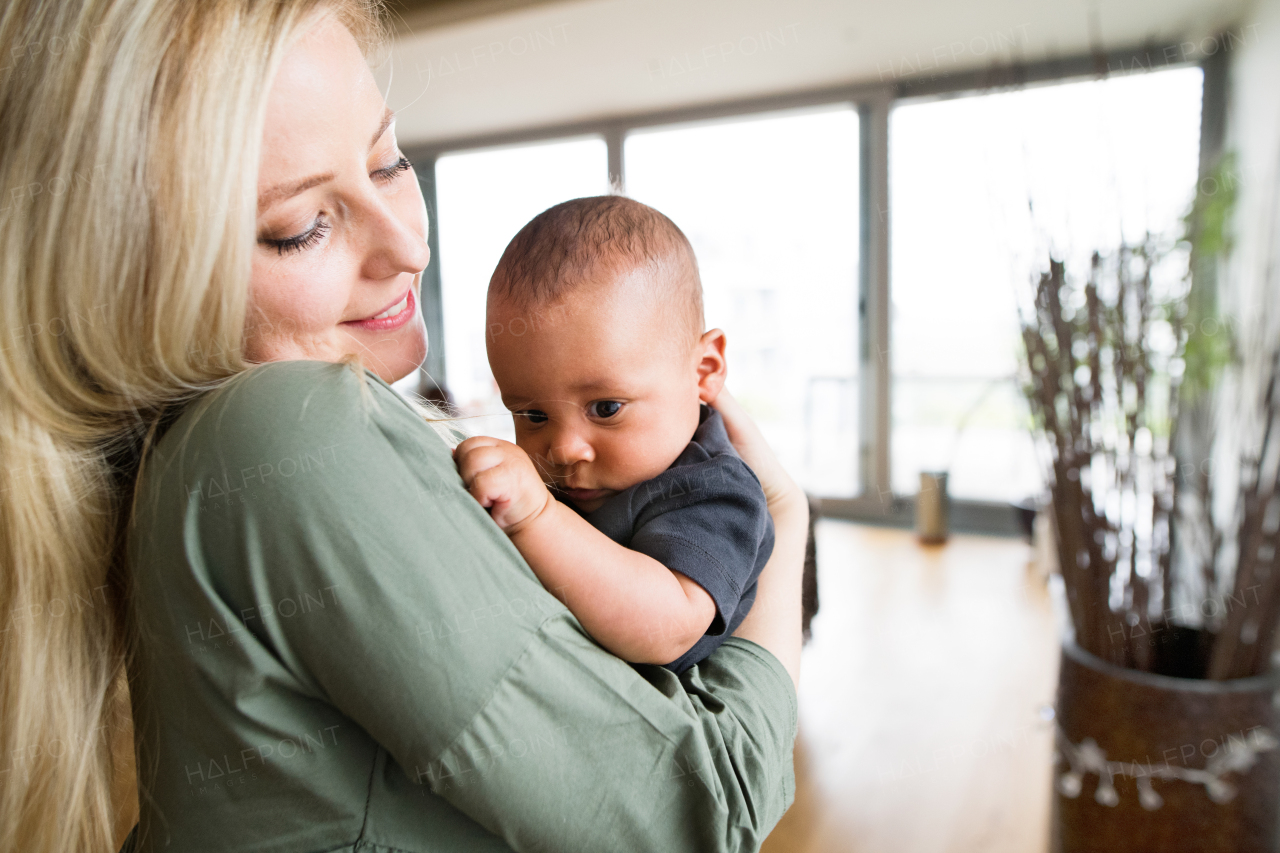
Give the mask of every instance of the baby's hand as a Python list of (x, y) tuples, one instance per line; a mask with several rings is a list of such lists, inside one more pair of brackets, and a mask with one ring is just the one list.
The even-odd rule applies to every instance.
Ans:
[(479, 503), (490, 511), (491, 517), (509, 536), (526, 527), (555, 501), (525, 451), (510, 442), (486, 436), (475, 436), (462, 441), (452, 452), (464, 484)]

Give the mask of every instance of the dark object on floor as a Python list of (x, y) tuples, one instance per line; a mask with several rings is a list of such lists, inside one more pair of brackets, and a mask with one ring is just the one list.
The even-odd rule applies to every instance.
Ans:
[(817, 578), (817, 561), (815, 527), (821, 505), (821, 500), (808, 495), (809, 513), (809, 523), (802, 582), (802, 622), (803, 638), (806, 643), (811, 637), (811, 620), (818, 611), (819, 605)]
[(1016, 515), (1019, 526), (1028, 542), (1032, 542), (1034, 537), (1034, 524), (1035, 518), (1041, 508), (1040, 501), (1036, 498), (1027, 498), (1011, 505)]

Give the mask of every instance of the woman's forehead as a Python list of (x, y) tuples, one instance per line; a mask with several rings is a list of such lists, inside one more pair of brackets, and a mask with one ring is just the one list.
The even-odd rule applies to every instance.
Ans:
[(386, 106), (353, 35), (337, 21), (327, 16), (308, 29), (286, 52), (271, 87), (266, 109), (259, 180), (260, 197), (269, 195), (272, 188), (329, 172), (355, 153), (362, 163), (370, 146), (370, 135), (378, 132), (387, 114)]

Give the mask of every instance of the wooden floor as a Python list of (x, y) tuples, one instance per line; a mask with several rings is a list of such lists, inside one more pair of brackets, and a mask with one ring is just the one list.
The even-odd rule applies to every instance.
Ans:
[(1048, 709), (1053, 700), (1057, 665), (1057, 628), (1046, 587), (1027, 566), (1031, 548), (1019, 540), (957, 535), (944, 546), (919, 546), (911, 533), (824, 519), (818, 525), (820, 608), (803, 661), (800, 691), (800, 723), (795, 757), (797, 784), (795, 803), (763, 847), (764, 853), (1036, 853), (1047, 850), (1052, 732)]

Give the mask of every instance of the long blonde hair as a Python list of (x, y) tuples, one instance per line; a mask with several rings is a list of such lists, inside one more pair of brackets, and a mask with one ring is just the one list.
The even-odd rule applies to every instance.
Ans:
[(381, 38), (377, 0), (201, 0), (8, 0), (0, 11), (0, 851), (113, 851), (136, 812), (127, 680), (127, 579), (121, 560), (138, 460), (164, 407), (190, 400), (249, 368), (242, 347), (255, 216), (257, 165), (269, 82), (289, 41), (321, 13), (337, 14), (367, 50)]

